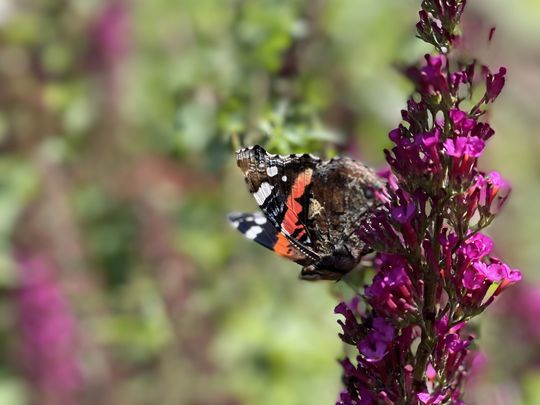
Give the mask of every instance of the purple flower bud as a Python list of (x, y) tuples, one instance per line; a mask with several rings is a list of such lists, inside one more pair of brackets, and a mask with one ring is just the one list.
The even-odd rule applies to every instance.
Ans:
[(426, 55), (426, 59), (427, 63), (425, 67), (421, 69), (421, 73), (424, 79), (424, 82), (433, 92), (446, 93), (448, 92), (448, 84), (446, 79), (446, 75), (443, 71), (447, 63), (447, 58), (443, 55)]
[(463, 122), (468, 118), (467, 113), (459, 109), (451, 109), (449, 113), (449, 115), (451, 119), (454, 124), (454, 126), (461, 126), (462, 122)]
[(394, 143), (399, 144), (403, 138), (401, 128), (399, 127), (394, 129), (389, 133), (389, 137)]
[(353, 312), (346, 303), (342, 302), (335, 307), (334, 313), (343, 315), (345, 318), (345, 322), (338, 320), (338, 324), (342, 327), (343, 332), (339, 336), (344, 342), (352, 345), (356, 344), (361, 333), (359, 325), (357, 320)]
[(447, 1), (437, 0), (426, 0), (422, 2), (422, 9), (419, 14), (420, 20), (416, 25), (418, 36), (427, 42), (437, 47), (443, 54), (449, 51), (448, 47), (454, 43), (458, 37), (455, 32), (455, 28), (459, 22), (467, 0), (451, 0)]
[(403, 263), (393, 262), (396, 259), (392, 256), (383, 256), (383, 261), (377, 264), (379, 271), (375, 276), (372, 284), (365, 289), (366, 298), (369, 304), (380, 314), (399, 321), (403, 319), (408, 315), (417, 311), (417, 306), (414, 298), (416, 292)]
[(362, 339), (358, 345), (358, 349), (365, 357), (366, 361), (371, 362), (378, 362), (387, 354), (388, 348), (394, 337), (395, 331), (393, 327), (386, 321), (382, 318), (375, 318), (372, 324), (372, 328), (364, 339)]
[(429, 363), (426, 370), (426, 376), (430, 381), (434, 381), (437, 376), (437, 373), (435, 369), (432, 364), (433, 363)]
[(448, 61), (444, 55), (429, 55), (429, 54), (425, 56), (426, 63), (422, 68), (412, 67), (408, 68), (405, 73), (415, 84), (419, 93), (425, 98), (427, 103), (430, 103), (429, 98), (430, 96), (441, 95), (447, 95), (449, 91), (447, 76), (445, 70)]
[(454, 91), (457, 91), (460, 84), (465, 84), (469, 82), (469, 77), (465, 71), (459, 71), (461, 72), (456, 72), (451, 74), (450, 77), (450, 82)]
[(449, 114), (455, 131), (456, 135), (461, 136), (467, 136), (476, 124), (476, 121), (468, 116), (468, 114), (458, 109), (452, 109)]
[(471, 133), (472, 135), (476, 136), (485, 141), (487, 141), (490, 137), (494, 135), (495, 131), (491, 128), (489, 124), (485, 123), (477, 123), (474, 127)]
[(363, 354), (368, 362), (378, 362), (387, 354), (388, 344), (387, 342), (381, 341), (375, 339), (370, 335), (364, 339), (359, 343), (358, 348), (361, 354)]
[(493, 102), (497, 98), (505, 84), (505, 76), (507, 71), (505, 67), (500, 67), (499, 72), (493, 75), (490, 73), (487, 74), (486, 81), (486, 92), (485, 96), (486, 98), (486, 102)]
[(384, 318), (375, 318), (373, 321), (373, 337), (377, 340), (384, 342), (389, 343), (394, 339), (395, 331), (391, 324), (387, 322)]
[(416, 210), (416, 206), (414, 202), (409, 202), (403, 206), (399, 206), (392, 208), (391, 213), (393, 219), (400, 223), (404, 224), (409, 222), (413, 216)]
[(421, 134), (421, 135), (420, 139), (424, 146), (430, 147), (433, 146), (437, 146), (439, 141), (441, 132), (439, 128), (435, 128), (432, 132), (425, 133)]
[(478, 192), (478, 205), (486, 211), (486, 213), (493, 215), (498, 213), (502, 208), (507, 200), (511, 191), (511, 188), (508, 182), (502, 178), (498, 172), (494, 171), (486, 175), (479, 174), (476, 178), (476, 182), (471, 189), (471, 192)]
[(492, 28), (491, 26), (488, 37), (488, 41), (491, 42), (495, 33), (496, 29), (496, 28), (494, 25)]
[(446, 351), (451, 354), (456, 354), (464, 350), (470, 345), (470, 341), (462, 339), (457, 333), (450, 333), (445, 337), (445, 341)]
[(422, 404), (431, 405), (435, 405), (439, 404), (445, 399), (445, 395), (444, 395), (440, 393), (433, 393), (431, 394), (427, 392), (417, 393), (418, 400), (419, 399)]

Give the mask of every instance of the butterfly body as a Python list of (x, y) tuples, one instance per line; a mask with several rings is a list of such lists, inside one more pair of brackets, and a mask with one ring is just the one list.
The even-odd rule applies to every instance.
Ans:
[(230, 214), (229, 219), (233, 225), (248, 238), (303, 266), (300, 277), (309, 280), (329, 279), (337, 280), (354, 268), (369, 250), (360, 239), (356, 231), (360, 220), (375, 204), (374, 191), (383, 187), (383, 183), (370, 168), (349, 158), (336, 158), (326, 161), (308, 154), (282, 156), (269, 154), (258, 145), (237, 151), (237, 164), (244, 174), (247, 186), (264, 214)]

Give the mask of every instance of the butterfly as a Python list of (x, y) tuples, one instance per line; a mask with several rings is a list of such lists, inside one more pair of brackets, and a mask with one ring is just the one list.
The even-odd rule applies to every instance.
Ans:
[(243, 173), (246, 183), (262, 212), (252, 213), (232, 213), (228, 215), (229, 222), (247, 238), (302, 266), (300, 278), (307, 280), (338, 280), (358, 265), (362, 257), (372, 250), (361, 241), (357, 231), (360, 219), (371, 211), (378, 203), (374, 194), (385, 185), (372, 169), (361, 163), (345, 157), (339, 157), (326, 161), (310, 154), (293, 154), (285, 156), (270, 154), (260, 146), (256, 145), (236, 151), (236, 163)]

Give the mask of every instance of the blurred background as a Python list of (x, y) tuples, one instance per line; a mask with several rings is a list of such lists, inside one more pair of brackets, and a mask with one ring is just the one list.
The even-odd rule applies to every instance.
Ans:
[[(225, 215), (228, 211), (256, 210), (232, 157), (236, 147), (259, 143), (280, 154), (307, 150), (321, 155), (348, 154), (378, 168), (384, 165), (382, 149), (389, 145), (386, 133), (397, 125), (411, 86), (399, 73), (399, 66), (416, 62), (430, 49), (414, 37), (419, 0), (376, 0), (0, 0), (0, 405), (38, 404), (333, 405), (340, 388), (340, 368), (335, 360), (343, 354), (333, 309), (345, 286), (297, 281), (299, 267), (248, 241), (226, 224)], [(469, 387), (469, 401), (478, 404), (540, 404), (540, 212), (540, 3), (536, 0), (475, 0), (467, 7), (461, 51), (496, 69), (502, 64), (510, 69), (506, 89), (491, 111), (491, 121), (498, 134), (490, 141), (482, 167), (501, 171), (514, 185), (514, 197), (488, 232), (496, 241), (499, 256), (524, 272), (525, 281), (509, 290), (478, 323), (482, 352)], [(492, 43), (486, 39), (492, 26), (497, 27)]]

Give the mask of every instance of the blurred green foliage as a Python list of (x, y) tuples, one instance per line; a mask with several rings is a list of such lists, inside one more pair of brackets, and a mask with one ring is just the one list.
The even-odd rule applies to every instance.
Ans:
[[(410, 86), (396, 68), (417, 61), (429, 49), (414, 37), (417, 1), (319, 0), (156, 0), (152, 1), (6, 0), (0, 3), (0, 307), (0, 404), (54, 404), (70, 402), (38, 379), (51, 365), (23, 361), (24, 344), (17, 293), (23, 280), (13, 255), (20, 251), (52, 261), (55, 281), (66, 297), (77, 337), (74, 357), (80, 368), (81, 384), (66, 391), (71, 403), (134, 404), (333, 404), (340, 386), (337, 358), (342, 354), (333, 309), (337, 297), (347, 293), (347, 286), (301, 283), (296, 280), (297, 267), (246, 241), (227, 226), (224, 216), (229, 211), (256, 209), (233, 162), (233, 150), (239, 146), (260, 143), (277, 153), (308, 151), (324, 155), (346, 153), (381, 167), (387, 132), (397, 125)], [(498, 134), (490, 145), (484, 167), (499, 170), (514, 182), (515, 194), (504, 216), (492, 230), (502, 255), (532, 279), (540, 262), (537, 251), (540, 222), (534, 210), (540, 191), (538, 153), (540, 146), (538, 35), (540, 7), (535, 0), (515, 5), (499, 0), (479, 0), (470, 4), (464, 27), (464, 49), (492, 66), (508, 65), (510, 73), (508, 89), (493, 110), (493, 122)], [(503, 367), (509, 356), (499, 356), (477, 392), (498, 392), (507, 385), (514, 389), (510, 403), (534, 404), (538, 395), (538, 369), (520, 362), (521, 381)], [(499, 320), (495, 315), (481, 328), (495, 336)], [(495, 39), (489, 46), (483, 39), (492, 25), (498, 25)], [(485, 338), (488, 355), (502, 344), (494, 338)], [(475, 403), (490, 403), (494, 396), (478, 395)]]

